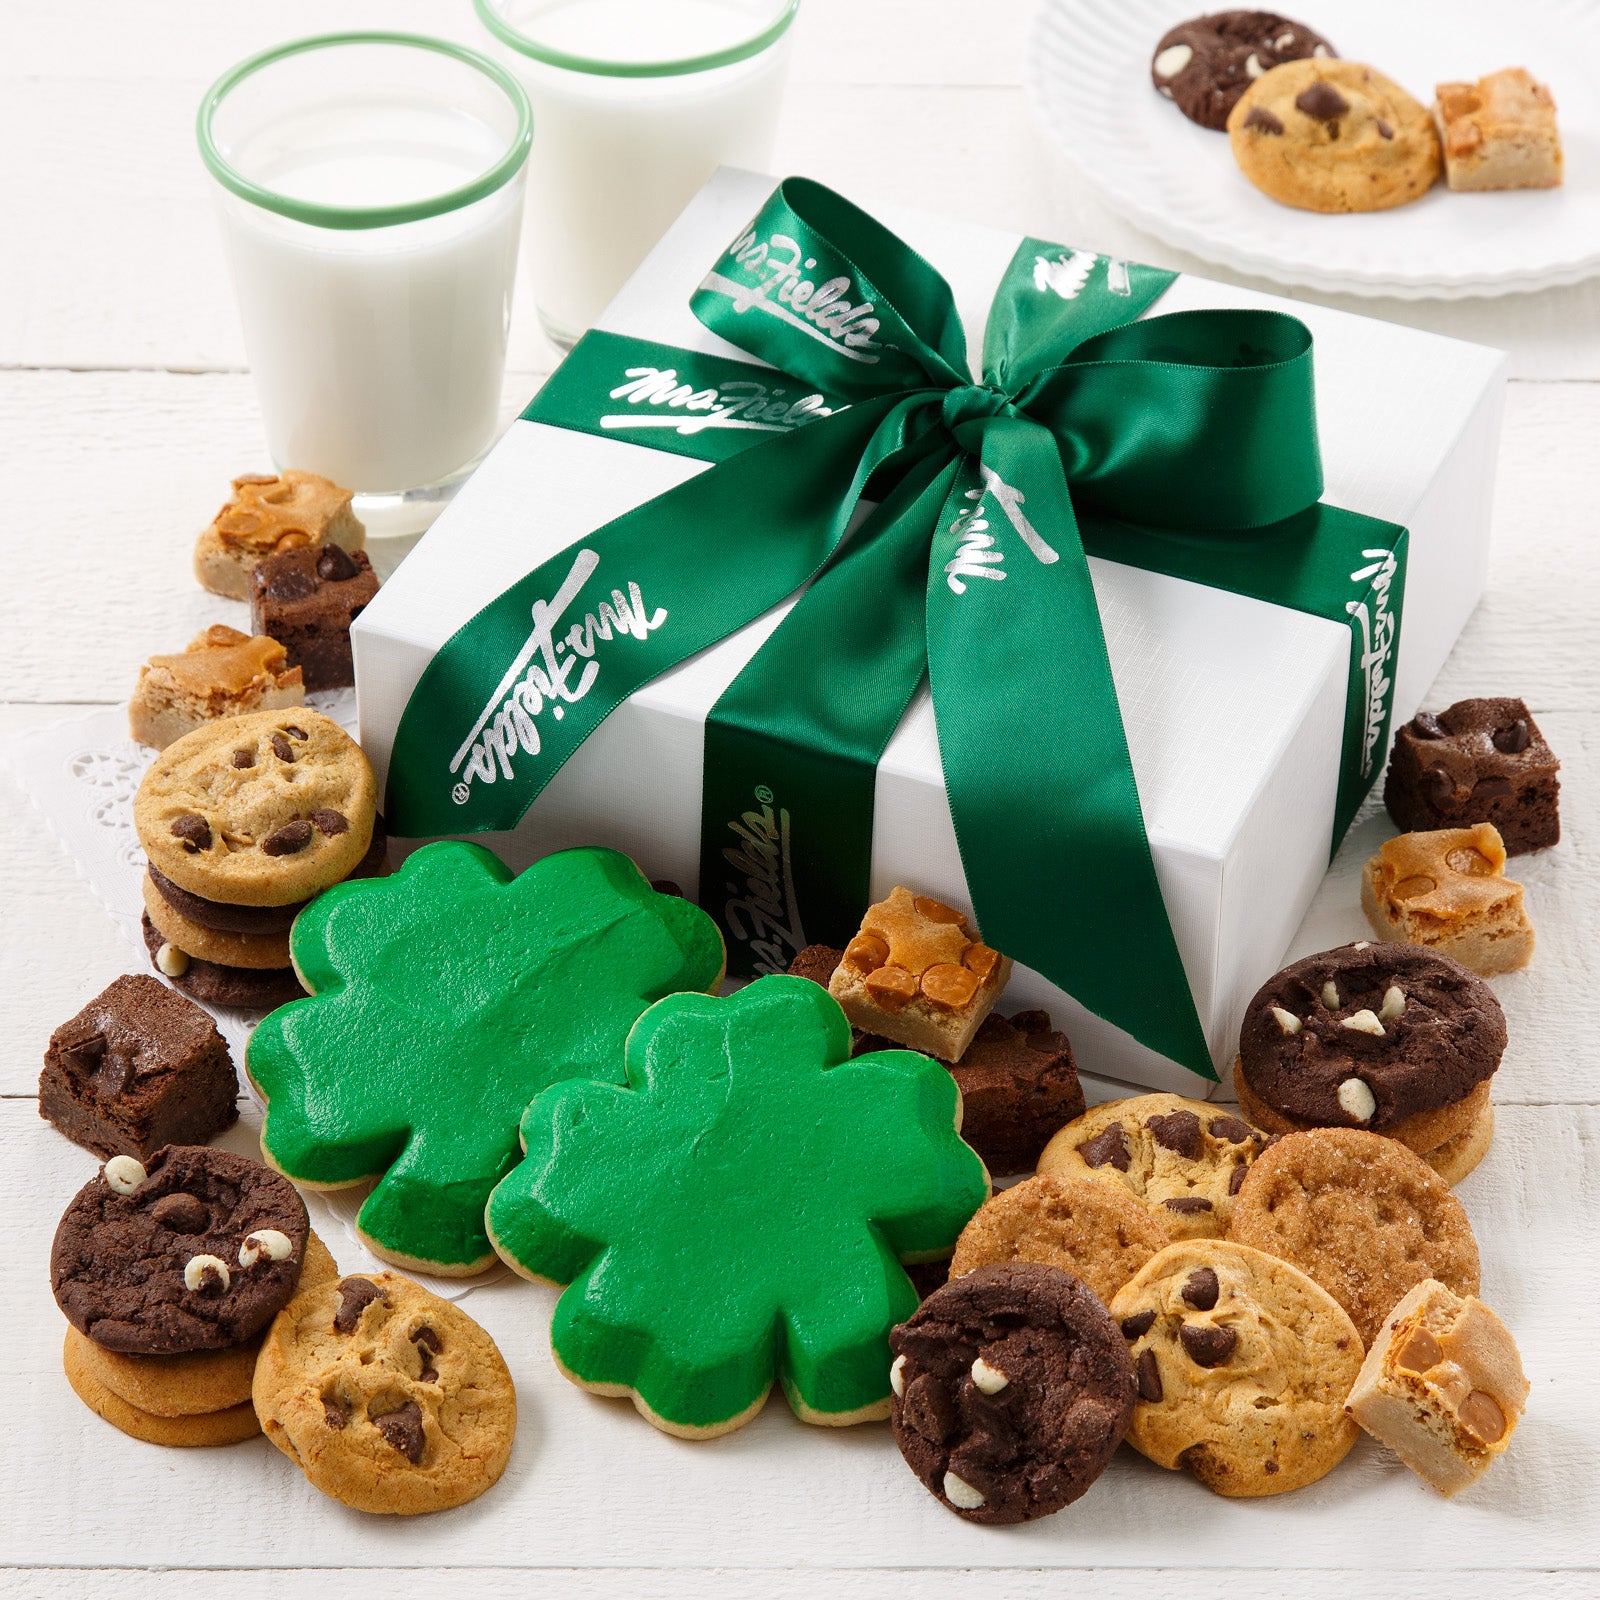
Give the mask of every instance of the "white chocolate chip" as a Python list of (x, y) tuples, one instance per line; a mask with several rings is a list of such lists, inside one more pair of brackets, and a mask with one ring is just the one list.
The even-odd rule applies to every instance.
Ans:
[(1370, 1009), (1362, 1009), (1340, 1020), (1340, 1027), (1381, 1037), (1386, 1033), (1382, 1023)]
[(124, 1154), (115, 1156), (105, 1163), (102, 1174), (107, 1185), (115, 1194), (129, 1195), (144, 1182), (147, 1176), (146, 1168), (134, 1157)]
[(971, 1510), (983, 1507), (986, 1503), (986, 1498), (983, 1494), (953, 1472), (948, 1470), (944, 1475), (943, 1486), (945, 1496), (952, 1506), (965, 1510)]
[(1009, 1384), (1009, 1377), (1001, 1370), (990, 1365), (980, 1356), (973, 1363), (971, 1369), (971, 1377), (974, 1384), (981, 1392), (990, 1395), (997, 1393)]
[(1324, 45), (1320, 43), (1314, 47), (1312, 54), (1314, 58), (1328, 58), (1330, 54), (1328, 48)]
[(1358, 941), (1351, 947), (1356, 951), (1363, 951), (1370, 948), (1370, 941)]
[(194, 1292), (210, 1286), (207, 1279), (214, 1276), (217, 1280), (214, 1286), (219, 1292), (226, 1292), (230, 1283), (230, 1274), (227, 1265), (215, 1255), (203, 1254), (191, 1258), (185, 1266), (184, 1279), (186, 1288)]
[(1183, 43), (1177, 43), (1168, 47), (1157, 54), (1152, 64), (1154, 76), (1163, 79), (1172, 79), (1180, 73), (1190, 64), (1194, 53), (1192, 47)]
[(1272, 1006), (1271, 1011), (1285, 1035), (1294, 1035), (1300, 1032), (1303, 1025), (1301, 1019), (1282, 1007)]
[(1378, 1015), (1380, 1020), (1391, 1021), (1399, 1017), (1405, 1011), (1406, 999), (1403, 991), (1396, 985), (1391, 985), (1386, 991)]
[(1346, 1113), (1361, 1123), (1368, 1123), (1376, 1111), (1376, 1102), (1372, 1090), (1363, 1080), (1354, 1077), (1341, 1082), (1337, 1092), (1338, 1101)]
[(190, 957), (183, 951), (170, 943), (162, 943), (156, 955), (156, 965), (163, 974), (172, 978), (182, 977), (188, 970), (190, 965)]
[(894, 1361), (891, 1367), (890, 1376), (891, 1387), (896, 1397), (903, 1398), (905, 1390), (904, 1370), (906, 1362), (906, 1357), (900, 1354)]
[(1295, 33), (1291, 30), (1287, 30), (1273, 41), (1273, 48), (1279, 51), (1287, 49), (1295, 41)]
[(1256, 54), (1252, 52), (1245, 60), (1245, 70), (1248, 77), (1254, 79), (1263, 76), (1266, 70)]
[(1337, 1010), (1341, 1003), (1340, 997), (1334, 981), (1330, 979), (1324, 983), (1321, 995), (1323, 1005), (1329, 1010)]
[(272, 1262), (286, 1260), (292, 1253), (292, 1243), (288, 1236), (276, 1229), (261, 1229), (248, 1234), (240, 1246), (238, 1257), (240, 1266), (246, 1269), (252, 1268), (263, 1254)]

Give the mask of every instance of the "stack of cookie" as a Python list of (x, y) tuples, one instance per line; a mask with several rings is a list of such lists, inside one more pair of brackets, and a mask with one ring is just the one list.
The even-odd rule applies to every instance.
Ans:
[(289, 929), (307, 900), (350, 876), (371, 876), (386, 869), (386, 840), (378, 821), (375, 777), (363, 752), (331, 718), (304, 709), (292, 712), (262, 711), (207, 723), (167, 747), (147, 771), (134, 801), (134, 822), (149, 863), (144, 888), (144, 936), (155, 967), (198, 1001), (267, 1010), (303, 994), (289, 957)]
[(303, 1202), (290, 1184), (268, 1168), (224, 1150), (169, 1145), (144, 1164), (129, 1155), (116, 1156), (74, 1198), (59, 1224), (51, 1254), (52, 1290), (69, 1323), (62, 1357), (69, 1382), (86, 1405), (125, 1434), (148, 1442), (179, 1447), (236, 1443), (261, 1431), (250, 1395), (264, 1329), (300, 1287), (334, 1278), (338, 1269), (310, 1228)]

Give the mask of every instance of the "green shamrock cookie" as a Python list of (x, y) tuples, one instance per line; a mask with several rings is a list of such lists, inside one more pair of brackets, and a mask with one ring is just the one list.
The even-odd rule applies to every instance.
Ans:
[(393, 877), (345, 882), (320, 895), (296, 918), (291, 934), (291, 958), (311, 996), (278, 1009), (258, 1026), (248, 1045), (247, 1069), (269, 1104), (261, 1142), (270, 1161), (296, 1182), (329, 1189), (380, 1177), (359, 1213), (358, 1228), (376, 1252), (398, 1263), (454, 1276), (479, 1271), (495, 1259), (483, 1226), (489, 1192), (518, 1162), (517, 1125), (530, 1100), (553, 1083), (580, 1076), (622, 1082), (624, 1040), (652, 1001), (681, 989), (716, 991), (724, 973), (723, 943), (711, 919), (688, 901), (654, 892), (628, 857), (602, 849), (573, 849), (547, 857), (516, 877), (494, 856), (476, 845), (445, 841), (418, 850)]
[(656, 1426), (686, 1438), (728, 1433), (757, 1414), (776, 1376), (803, 1420), (838, 1425), (883, 1417), (890, 1407), (888, 1331), (917, 1307), (917, 1296), (899, 1262), (947, 1255), (963, 1225), (990, 1193), (984, 1164), (959, 1138), (960, 1094), (949, 1071), (923, 1055), (895, 1050), (849, 1058), (851, 1030), (837, 1003), (814, 982), (774, 975), (724, 999), (682, 994), (661, 1001), (639, 1019), (627, 1041), (627, 1085), (579, 1081), (557, 1084), (530, 1104), (521, 1127), (527, 1159), (494, 1189), (486, 1219), (496, 1250), (523, 1275), (569, 1285), (555, 1308), (552, 1351), (566, 1375), (595, 1392), (627, 1395)]

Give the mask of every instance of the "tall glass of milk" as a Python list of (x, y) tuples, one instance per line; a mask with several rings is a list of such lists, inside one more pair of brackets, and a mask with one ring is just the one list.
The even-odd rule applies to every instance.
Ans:
[(800, 0), (474, 0), (478, 15), (531, 97), (538, 134), (531, 157), (525, 251), (541, 323), (554, 342), (568, 345), (591, 324), (671, 222), (720, 163), (762, 168), (769, 164), (788, 57), (789, 29)]
[(426, 525), (495, 438), (531, 135), (531, 110), (520, 84), (499, 65), (462, 46), (414, 35), (370, 32), (319, 36), (282, 45), (236, 65), (207, 92), (198, 116), (199, 149), (215, 183), (223, 238), (271, 454), (278, 466), (317, 472), (357, 492), (357, 510), (373, 533), (411, 533)]

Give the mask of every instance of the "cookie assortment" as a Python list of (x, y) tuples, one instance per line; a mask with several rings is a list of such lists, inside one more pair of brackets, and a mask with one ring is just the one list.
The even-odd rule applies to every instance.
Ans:
[(1430, 109), (1371, 65), (1340, 59), (1333, 45), (1303, 23), (1268, 11), (1231, 11), (1193, 18), (1168, 30), (1155, 46), (1150, 69), (1153, 86), (1191, 121), (1205, 128), (1226, 131), (1237, 167), (1254, 186), (1281, 204), (1320, 213), (1369, 212), (1411, 203), (1432, 188), (1442, 175), (1451, 191), (1558, 187), (1563, 178), (1563, 159), (1553, 96), (1521, 66), (1495, 72), (1474, 83), (1440, 82)]

